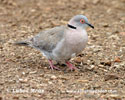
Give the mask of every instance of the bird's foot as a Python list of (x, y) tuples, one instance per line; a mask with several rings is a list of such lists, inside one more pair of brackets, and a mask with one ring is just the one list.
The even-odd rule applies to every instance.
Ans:
[(71, 64), (72, 63), (66, 62), (67, 66), (69, 67), (71, 71), (74, 70), (79, 70)]
[(57, 68), (57, 67), (53, 65), (52, 60), (49, 60), (49, 62), (50, 66), (49, 66), (52, 70), (55, 69), (59, 70), (59, 68)]

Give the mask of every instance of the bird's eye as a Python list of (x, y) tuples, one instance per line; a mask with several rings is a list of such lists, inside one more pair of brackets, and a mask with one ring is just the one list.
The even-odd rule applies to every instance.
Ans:
[(86, 22), (84, 21), (86, 20), (82, 19), (79, 21), (83, 24)]

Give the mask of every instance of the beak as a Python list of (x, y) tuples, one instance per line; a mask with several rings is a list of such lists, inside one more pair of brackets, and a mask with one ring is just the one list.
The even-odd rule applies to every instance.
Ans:
[(87, 25), (94, 29), (94, 26), (88, 23), (86, 23)]

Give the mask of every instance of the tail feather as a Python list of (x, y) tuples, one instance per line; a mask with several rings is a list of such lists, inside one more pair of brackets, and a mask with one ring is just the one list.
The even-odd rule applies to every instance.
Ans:
[(26, 41), (21, 41), (13, 43), (16, 45), (25, 46), (29, 46), (29, 43)]

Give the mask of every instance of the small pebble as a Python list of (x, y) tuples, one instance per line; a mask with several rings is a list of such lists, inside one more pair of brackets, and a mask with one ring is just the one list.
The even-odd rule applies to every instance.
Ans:
[(105, 81), (117, 79), (120, 78), (118, 76), (113, 74), (110, 74), (105, 76)]
[(91, 69), (95, 68), (95, 65), (91, 65), (91, 67), (90, 65)]
[(109, 24), (107, 23), (103, 23), (103, 25), (102, 23), (103, 27), (109, 27)]
[(23, 72), (21, 73), (24, 75), (27, 73)]
[(38, 71), (34, 71), (30, 72), (30, 74), (36, 74), (37, 72)]
[(119, 34), (123, 36), (125, 36), (125, 32), (120, 32)]
[(19, 81), (22, 83), (25, 83), (29, 80), (25, 79), (21, 79), (20, 77)]
[(54, 84), (50, 81), (48, 81), (49, 84)]
[(93, 4), (98, 4), (100, 0), (93, 0)]
[(58, 78), (54, 75), (52, 75), (51, 78), (52, 79), (54, 80)]
[(114, 62), (121, 62), (121, 61), (119, 57), (115, 58)]
[(82, 62), (82, 58), (81, 57), (77, 57), (73, 60), (77, 63), (78, 63)]

